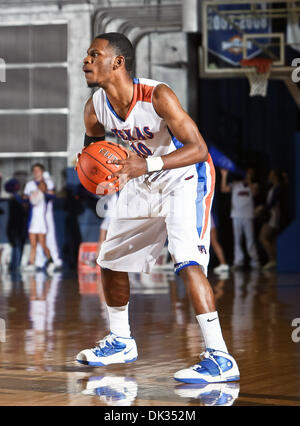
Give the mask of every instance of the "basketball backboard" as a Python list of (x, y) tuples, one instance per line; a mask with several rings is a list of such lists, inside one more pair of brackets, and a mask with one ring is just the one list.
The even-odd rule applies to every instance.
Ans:
[(285, 78), (292, 73), (292, 59), (300, 57), (300, 2), (289, 0), (267, 0), (262, 2), (258, 0), (203, 0), (202, 5), (202, 46), (200, 50), (200, 73), (202, 77), (209, 78), (240, 77), (245, 76), (245, 67), (240, 66), (243, 59), (267, 58), (272, 60), (270, 78)]

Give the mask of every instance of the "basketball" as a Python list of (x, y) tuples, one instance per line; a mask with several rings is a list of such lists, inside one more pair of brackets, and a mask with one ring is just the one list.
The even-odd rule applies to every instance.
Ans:
[(106, 195), (109, 193), (117, 192), (119, 189), (119, 184), (118, 179), (114, 178), (107, 181), (107, 177), (120, 170), (122, 166), (114, 164), (108, 164), (107, 161), (117, 159), (126, 159), (128, 156), (127, 151), (120, 145), (116, 143), (108, 141), (99, 141), (91, 144), (84, 148), (78, 156), (78, 161), (76, 167), (77, 174), (80, 181), (84, 188), (95, 194), (102, 195)]
[(37, 190), (31, 192), (29, 198), (31, 204), (35, 206), (41, 204), (44, 200), (44, 194), (41, 190), (37, 189)]

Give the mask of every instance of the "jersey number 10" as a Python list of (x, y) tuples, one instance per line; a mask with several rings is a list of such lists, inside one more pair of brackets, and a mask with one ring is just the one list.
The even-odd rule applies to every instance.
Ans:
[(152, 151), (144, 144), (140, 142), (135, 145), (134, 143), (131, 143), (131, 148), (134, 149), (140, 156), (140, 154), (148, 156), (153, 155)]

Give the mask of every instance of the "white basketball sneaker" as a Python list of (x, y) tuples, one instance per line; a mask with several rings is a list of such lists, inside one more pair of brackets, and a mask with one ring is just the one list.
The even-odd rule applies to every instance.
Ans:
[(189, 368), (181, 370), (175, 373), (174, 379), (181, 382), (198, 384), (238, 381), (240, 378), (239, 370), (236, 362), (230, 354), (212, 349), (208, 348), (199, 356), (202, 358), (199, 363)]
[(230, 271), (230, 268), (228, 264), (220, 264), (220, 265), (214, 268), (213, 271), (213, 272), (217, 274), (221, 274), (225, 272), (225, 273)]
[(28, 264), (24, 267), (23, 271), (26, 272), (33, 272), (37, 269), (36, 268), (34, 264)]
[(48, 260), (50, 261), (47, 261), (46, 266), (46, 270), (49, 275), (52, 275), (55, 269), (55, 265), (53, 261), (52, 260)]
[(137, 360), (138, 356), (137, 348), (135, 340), (132, 338), (126, 338), (117, 336), (111, 333), (103, 339), (99, 341), (97, 346), (92, 349), (87, 349), (83, 350), (77, 354), (76, 359), (79, 363), (92, 366), (104, 366), (112, 364), (123, 363), (129, 363)]

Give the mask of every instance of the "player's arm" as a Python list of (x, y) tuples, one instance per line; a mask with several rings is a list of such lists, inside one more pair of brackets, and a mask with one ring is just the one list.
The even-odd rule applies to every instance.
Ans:
[(47, 183), (45, 181), (45, 189), (44, 193), (45, 195), (46, 201), (50, 201), (55, 199), (56, 197), (56, 193), (53, 181), (52, 180), (48, 180)]
[(103, 125), (99, 122), (95, 112), (92, 97), (90, 97), (85, 106), (84, 111), (84, 120), (86, 131), (84, 141), (84, 146), (88, 146), (90, 143), (105, 139), (105, 130)]
[(182, 143), (183, 147), (176, 150), (169, 154), (162, 156), (163, 164), (163, 169), (172, 169), (187, 166), (206, 161), (208, 157), (208, 150), (205, 142), (199, 131), (197, 126), (190, 116), (185, 112), (173, 91), (167, 86), (162, 84), (156, 87), (153, 94), (153, 105), (158, 115), (166, 121), (169, 129), (176, 139)]
[(29, 198), (30, 192), (28, 187), (28, 183), (26, 183), (25, 187), (22, 194), (20, 195), (16, 192), (14, 195), (16, 199), (19, 203), (26, 202), (30, 201), (29, 200)]
[(165, 85), (160, 85), (155, 88), (153, 95), (153, 105), (158, 115), (165, 120), (171, 132), (184, 146), (169, 154), (158, 157), (154, 157), (150, 156), (145, 159), (135, 153), (129, 153), (128, 159), (124, 160), (109, 160), (106, 162), (123, 165), (122, 169), (107, 178), (125, 176), (127, 180), (153, 171), (173, 169), (190, 165), (206, 161), (208, 157), (208, 150), (206, 144), (193, 120), (189, 116), (182, 108), (174, 92)]
[(221, 174), (221, 187), (220, 189), (222, 193), (227, 193), (231, 192), (231, 188), (232, 189), (230, 185), (229, 186), (227, 182), (228, 174), (228, 170), (226, 169), (221, 168), (220, 170)]

